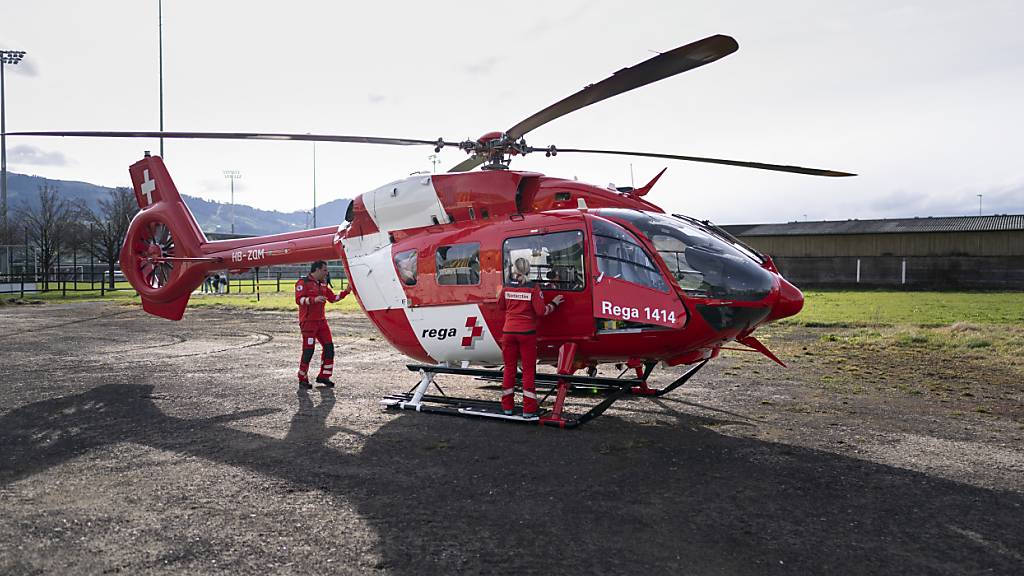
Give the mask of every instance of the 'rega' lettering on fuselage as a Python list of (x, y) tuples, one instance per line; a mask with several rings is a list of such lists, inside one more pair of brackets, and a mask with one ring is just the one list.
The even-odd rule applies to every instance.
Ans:
[(422, 332), (422, 338), (434, 338), (441, 341), (445, 340), (447, 338), (455, 337), (457, 333), (457, 328), (443, 328), (439, 329), (433, 328), (431, 329), (424, 329)]
[(602, 301), (601, 308), (603, 314), (612, 316), (626, 320), (631, 320), (638, 319), (640, 315), (638, 308), (626, 307), (615, 305), (607, 301)]

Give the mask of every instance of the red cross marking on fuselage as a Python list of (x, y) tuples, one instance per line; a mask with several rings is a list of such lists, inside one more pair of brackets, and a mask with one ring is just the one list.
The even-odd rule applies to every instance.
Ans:
[(483, 325), (477, 326), (477, 317), (468, 317), (465, 326), (471, 329), (470, 334), (462, 338), (462, 347), (467, 348), (472, 348), (476, 340), (482, 339), (483, 335)]

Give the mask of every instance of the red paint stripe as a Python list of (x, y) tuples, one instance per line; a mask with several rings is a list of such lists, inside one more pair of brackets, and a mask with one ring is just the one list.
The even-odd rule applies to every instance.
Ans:
[(418, 340), (408, 319), (404, 309), (392, 309), (388, 310), (378, 310), (366, 312), (368, 316), (385, 338), (399, 351), (407, 356), (422, 362), (436, 363), (437, 361), (429, 356)]

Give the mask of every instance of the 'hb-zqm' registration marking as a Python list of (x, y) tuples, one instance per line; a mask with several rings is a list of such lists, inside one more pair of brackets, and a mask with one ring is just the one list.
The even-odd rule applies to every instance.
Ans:
[(236, 251), (232, 253), (232, 261), (236, 262), (262, 260), (265, 256), (265, 249), (252, 249), (254, 250), (242, 251)]

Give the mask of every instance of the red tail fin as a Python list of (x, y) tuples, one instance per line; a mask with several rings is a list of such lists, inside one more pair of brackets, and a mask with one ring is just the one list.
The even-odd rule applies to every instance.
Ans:
[(340, 258), (340, 243), (335, 242), (337, 231), (332, 227), (251, 238), (209, 242), (179, 195), (161, 159), (148, 156), (129, 168), (140, 209), (130, 226), (120, 256), (122, 272), (141, 296), (144, 309), (151, 314), (174, 320), (181, 319), (191, 294), (202, 282), (205, 276), (215, 270), (240, 270), (263, 266)]
[(135, 194), (141, 210), (130, 225), (120, 256), (122, 272), (142, 298), (143, 308), (149, 313), (176, 321), (182, 317), (191, 292), (200, 285), (205, 275), (205, 270), (201, 263), (207, 260), (200, 247), (208, 241), (191, 213), (182, 200), (161, 158), (156, 156), (147, 156), (129, 168)]

